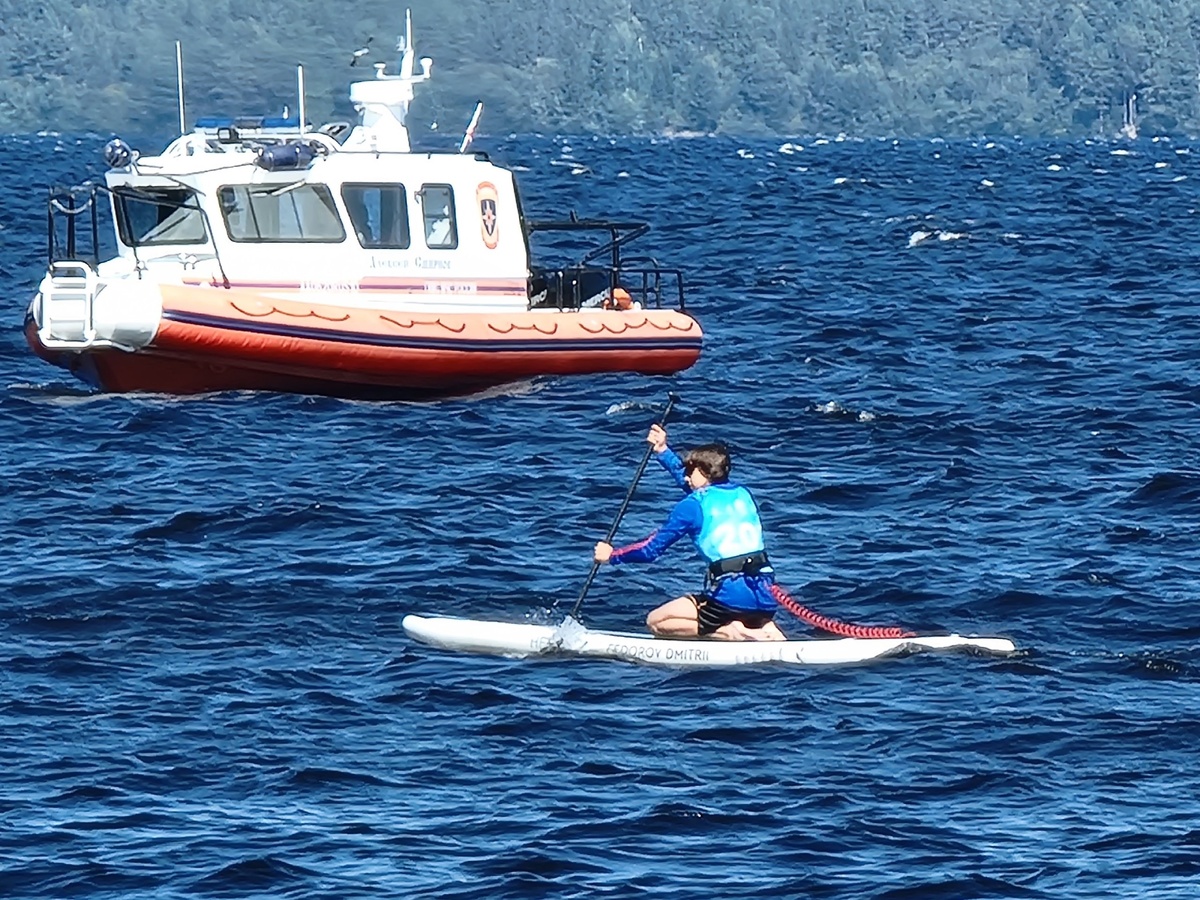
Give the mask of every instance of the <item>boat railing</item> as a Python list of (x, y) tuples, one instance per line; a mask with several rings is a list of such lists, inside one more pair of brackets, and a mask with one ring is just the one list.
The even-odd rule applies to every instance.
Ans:
[(528, 235), (538, 232), (606, 232), (609, 237), (608, 243), (592, 248), (578, 260), (577, 265), (581, 266), (608, 253), (612, 269), (621, 268), (621, 251), (624, 246), (649, 231), (650, 227), (647, 223), (583, 219), (573, 217), (567, 220), (552, 220), (530, 221), (525, 224)]
[[(584, 220), (573, 217), (567, 220), (528, 222), (526, 226), (529, 235), (539, 232), (607, 234), (608, 242), (587, 249), (577, 262), (565, 266), (535, 269), (530, 281), (530, 306), (536, 308), (579, 309), (595, 306), (614, 309), (623, 309), (632, 307), (655, 308), (672, 305), (685, 310), (683, 279), (681, 270), (664, 267), (650, 257), (622, 257), (623, 247), (650, 230), (647, 223), (603, 220)], [(606, 256), (607, 266), (595, 261)]]
[[(324, 156), (338, 151), (342, 148), (339, 139), (348, 134), (349, 123), (338, 122), (324, 125), (319, 129), (304, 131), (298, 129), (265, 131), (241, 130), (235, 125), (217, 128), (199, 129), (176, 138), (160, 155), (163, 159), (198, 155), (204, 153), (222, 153), (239, 150), (259, 151), (269, 147), (298, 142), (311, 146), (315, 152)], [(148, 169), (148, 164), (141, 160), (142, 170)]]
[(606, 267), (570, 266), (558, 269), (537, 269), (530, 280), (530, 308), (552, 308), (560, 310), (576, 310), (594, 307), (603, 309), (660, 308), (672, 306), (682, 311), (685, 307), (682, 271), (655, 266), (623, 266), (617, 269)]
[[(623, 270), (627, 277), (641, 278), (641, 288), (626, 282), (624, 287), (635, 296), (653, 297), (655, 301), (654, 306), (659, 307), (666, 305), (667, 298), (673, 299), (673, 305), (680, 311), (686, 311), (683, 276), (680, 270), (656, 267), (648, 269), (628, 268)], [(643, 301), (643, 309), (650, 304)]]
[[(56, 187), (50, 189), (47, 204), (47, 267), (62, 260), (87, 262), (93, 270), (98, 267), (100, 255), (97, 195), (102, 186), (95, 184), (87, 184), (73, 187)], [(85, 247), (81, 245), (81, 233), (87, 238)], [(81, 216), (83, 224), (81, 229), (80, 224)]]
[[(93, 183), (69, 188), (51, 188), (47, 206), (47, 264), (51, 271), (57, 262), (86, 263), (92, 271), (99, 268), (101, 254), (98, 208), (100, 194), (112, 196), (131, 189), (113, 189), (105, 185)], [(179, 262), (192, 265), (204, 259), (213, 259), (220, 275), (220, 281), (227, 289), (230, 285), (222, 260), (214, 242), (208, 253), (187, 251), (178, 254)], [(151, 202), (170, 209), (196, 208), (204, 221), (206, 233), (213, 234), (212, 222), (208, 212), (194, 200), (181, 203), (169, 202), (159, 198), (145, 198), (142, 202)], [(146, 266), (135, 242), (130, 248), (135, 261), (135, 271), (141, 278)], [(77, 219), (86, 213), (90, 213), (83, 229), (78, 226)], [(81, 240), (81, 230), (86, 240)]]

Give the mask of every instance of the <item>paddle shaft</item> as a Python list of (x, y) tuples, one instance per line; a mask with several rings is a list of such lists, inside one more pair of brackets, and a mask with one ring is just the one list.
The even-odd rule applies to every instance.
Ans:
[[(644, 455), (609, 531), (605, 539), (605, 543), (611, 544), (618, 529), (620, 523), (631, 501), (637, 486), (645, 470), (654, 451), (654, 446), (649, 445)], [(569, 614), (570, 618), (576, 618), (579, 610), (601, 565), (598, 561), (593, 561), (593, 565), (578, 597)], [(676, 393), (668, 393), (668, 402), (659, 421), (659, 426), (665, 426), (674, 405), (680, 398)]]

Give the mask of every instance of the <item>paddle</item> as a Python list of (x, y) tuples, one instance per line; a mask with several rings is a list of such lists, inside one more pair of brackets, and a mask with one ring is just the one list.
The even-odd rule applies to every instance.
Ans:
[[(579, 635), (585, 629), (576, 617), (599, 570), (601, 563), (593, 560), (593, 564), (579, 595), (567, 617), (556, 631), (553, 641), (554, 646), (561, 646), (567, 641)], [(605, 539), (605, 543), (612, 543), (621, 521), (632, 499), (633, 495), (654, 451), (653, 445), (648, 445), (630, 486)], [(673, 407), (681, 398), (673, 392), (668, 392), (668, 401), (658, 424), (665, 426)]]

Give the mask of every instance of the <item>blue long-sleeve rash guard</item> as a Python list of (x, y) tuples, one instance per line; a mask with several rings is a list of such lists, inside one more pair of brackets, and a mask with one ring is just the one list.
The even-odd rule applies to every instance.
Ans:
[[(700, 535), (703, 524), (703, 511), (700, 503), (688, 484), (682, 461), (676, 452), (669, 448), (656, 455), (657, 460), (687, 495), (674, 506), (663, 525), (644, 540), (614, 550), (609, 562), (615, 565), (654, 562), (672, 545), (685, 536), (694, 540)], [(707, 591), (712, 597), (729, 606), (742, 609), (769, 610), (775, 609), (777, 604), (768, 587), (774, 580), (772, 570), (768, 569), (758, 576), (730, 575), (722, 577)]]
[(687, 482), (682, 461), (676, 452), (668, 448), (655, 457), (687, 495), (672, 510), (664, 524), (647, 538), (639, 542), (614, 550), (610, 562), (614, 564), (652, 562), (658, 559), (670, 546), (684, 536), (694, 538), (700, 534), (703, 518), (702, 511)]

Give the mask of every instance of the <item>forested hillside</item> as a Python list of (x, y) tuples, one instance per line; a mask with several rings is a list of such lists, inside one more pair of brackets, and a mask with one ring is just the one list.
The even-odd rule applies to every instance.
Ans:
[[(1120, 126), (1124, 97), (1135, 92), (1143, 132), (1200, 133), (1200, 0), (993, 0), (985, 4), (946, 0), (412, 0), (417, 51), (435, 58), (434, 79), (414, 104), (414, 123), (461, 130), (477, 97), (486, 103), (485, 130), (642, 132), (689, 131), (799, 135), (844, 132), (855, 135), (1114, 134)], [(274, 113), (295, 101), (295, 64), (304, 64), (311, 120), (351, 117), (345, 97), (353, 51), (372, 39), (360, 70), (369, 74), (371, 62), (392, 60), (405, 9), (394, 0), (353, 0), (344, 4), (306, 0), (0, 0), (0, 132), (79, 129), (168, 134), (176, 123), (175, 40), (183, 41), (189, 118), (204, 114)]]

